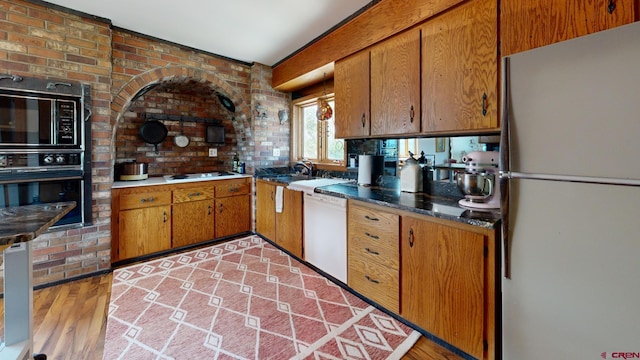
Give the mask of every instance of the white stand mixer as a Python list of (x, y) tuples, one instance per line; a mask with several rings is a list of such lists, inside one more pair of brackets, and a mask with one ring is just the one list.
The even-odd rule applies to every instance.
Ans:
[(500, 208), (500, 192), (498, 174), (499, 151), (474, 151), (464, 156), (462, 160), (466, 164), (465, 171), (456, 174), (456, 180), (458, 187), (465, 196), (465, 198), (460, 200), (459, 204), (464, 207), (474, 209), (482, 209), (491, 210)]

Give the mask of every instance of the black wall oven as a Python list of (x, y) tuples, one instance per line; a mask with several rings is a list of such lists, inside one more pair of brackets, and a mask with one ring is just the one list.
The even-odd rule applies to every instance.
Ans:
[(91, 223), (91, 174), (90, 107), (91, 101), (89, 85), (72, 82), (62, 82), (0, 74), (0, 207), (67, 201), (76, 201), (76, 208), (53, 226), (72, 225), (85, 225)]

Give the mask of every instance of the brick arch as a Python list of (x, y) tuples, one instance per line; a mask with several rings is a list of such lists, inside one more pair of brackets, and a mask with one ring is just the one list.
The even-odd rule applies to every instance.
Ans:
[[(221, 92), (230, 98), (236, 107), (236, 116), (231, 117), (236, 137), (237, 144), (240, 145), (245, 132), (250, 128), (249, 122), (250, 106), (236, 89), (231, 86), (223, 79), (217, 76), (215, 73), (193, 67), (179, 66), (169, 66), (167, 67), (153, 69), (135, 76), (122, 86), (114, 97), (111, 106), (112, 118), (111, 153), (115, 154), (115, 139), (118, 127), (123, 120), (125, 112), (129, 109), (134, 96), (144, 87), (156, 84), (169, 83), (181, 83), (193, 80), (207, 85), (212, 89)], [(111, 161), (115, 161), (115, 155)]]

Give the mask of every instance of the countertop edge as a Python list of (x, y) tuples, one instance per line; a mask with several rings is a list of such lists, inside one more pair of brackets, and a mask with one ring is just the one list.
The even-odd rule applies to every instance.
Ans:
[[(36, 238), (47, 230), (54, 224), (76, 207), (76, 202), (60, 202), (53, 203), (30, 205), (4, 208), (0, 215), (0, 219), (4, 219), (9, 217), (13, 217), (10, 226), (14, 226), (16, 230), (0, 230), (0, 247), (7, 247), (17, 243), (30, 241)], [(31, 228), (24, 229), (20, 228), (21, 222), (15, 217), (31, 217), (33, 218), (23, 219), (29, 221)], [(12, 211), (16, 211), (16, 214), (11, 214)]]
[(314, 192), (318, 193), (333, 196), (360, 201), (404, 211), (457, 222), (464, 223), (471, 225), (488, 229), (494, 229), (498, 227), (499, 221), (494, 222), (485, 220), (477, 219), (465, 218), (440, 212), (402, 205), (363, 197), (355, 196), (333, 191), (323, 189), (322, 187), (317, 187)]
[(208, 181), (217, 181), (237, 179), (244, 178), (251, 178), (253, 175), (245, 174), (238, 174), (234, 175), (215, 177), (199, 178), (187, 181), (179, 182), (180, 181), (172, 182), (168, 182), (162, 177), (151, 177), (147, 179), (143, 180), (120, 181), (116, 181), (112, 184), (111, 189), (118, 189), (127, 188), (148, 186), (169, 185), (176, 185), (185, 184)]

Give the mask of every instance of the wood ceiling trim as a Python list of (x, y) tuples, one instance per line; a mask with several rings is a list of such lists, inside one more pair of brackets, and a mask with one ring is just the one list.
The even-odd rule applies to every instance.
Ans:
[(273, 68), (272, 87), (277, 90), (284, 91), (293, 91), (322, 80), (324, 73), (333, 75), (333, 65), (335, 61), (359, 51), (421, 22), (426, 19), (466, 0), (382, 0), (369, 9), (287, 59)]

